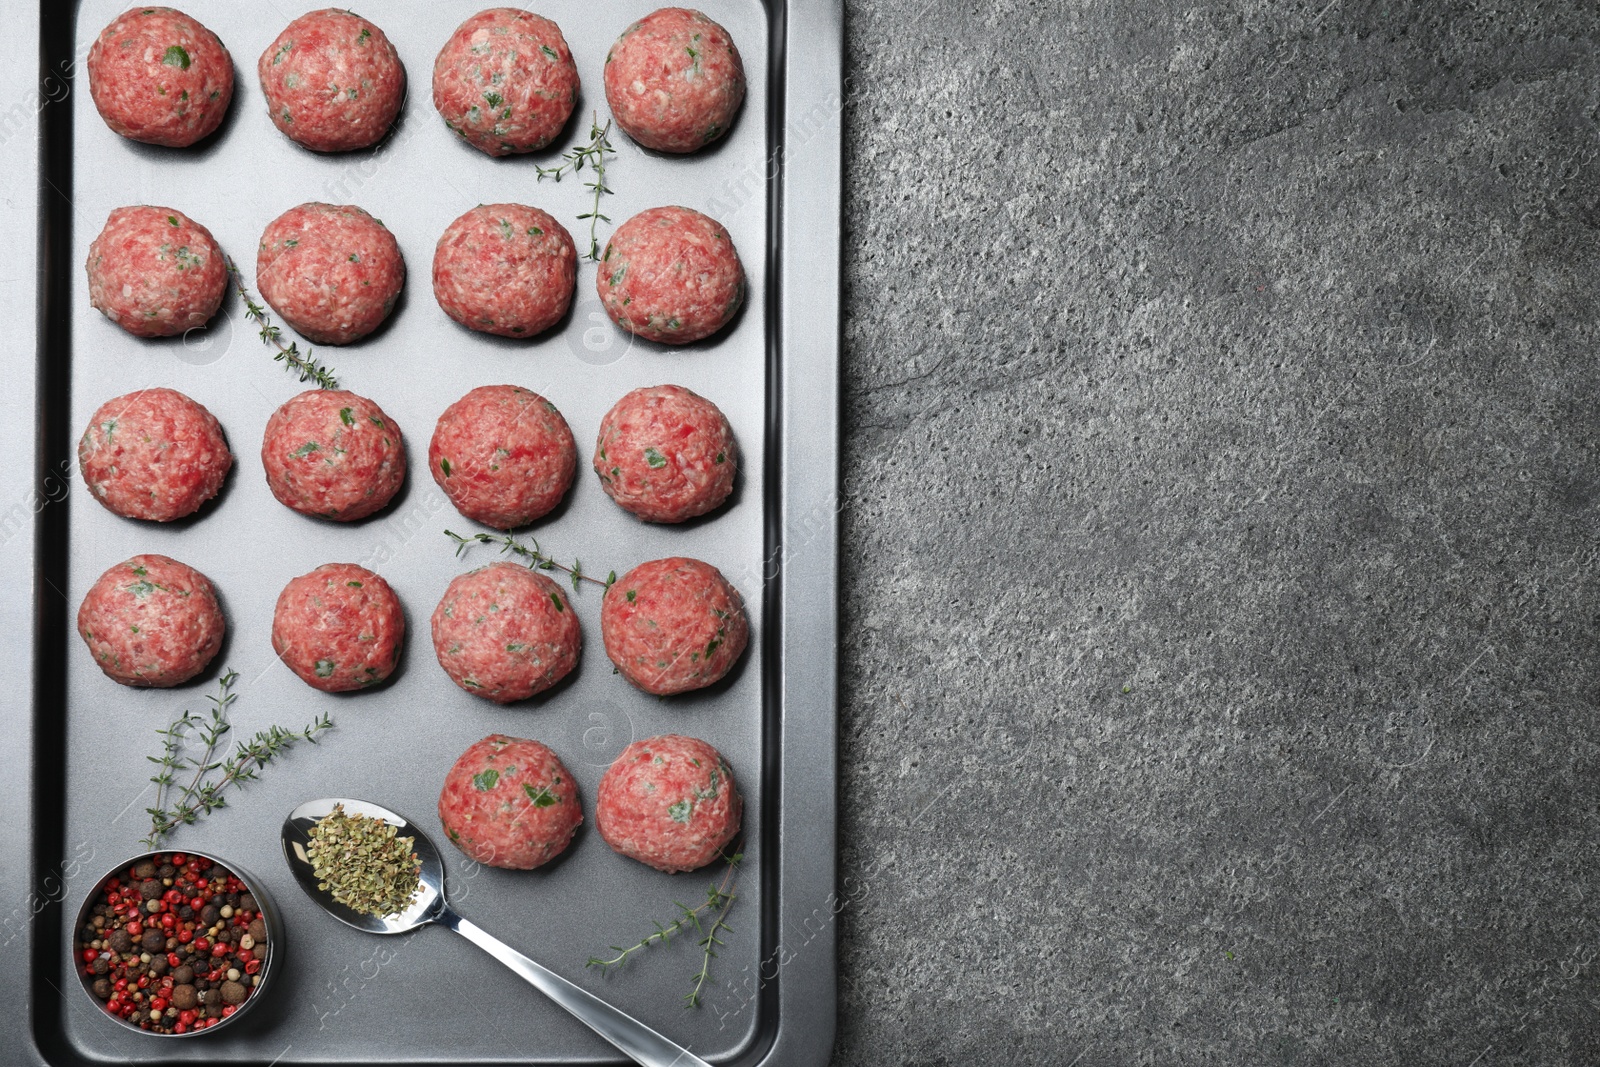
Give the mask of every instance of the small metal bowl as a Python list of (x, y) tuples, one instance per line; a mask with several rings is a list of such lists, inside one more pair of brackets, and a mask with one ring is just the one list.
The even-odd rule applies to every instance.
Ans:
[[(226, 1029), (248, 1014), (266, 993), (284, 952), (284, 927), (279, 911), (261, 881), (232, 861), (205, 852), (178, 848), (140, 853), (111, 868), (99, 878), (77, 911), (76, 919), (68, 933), (68, 953), (79, 987), (96, 1008), (96, 1014), (126, 1030), (153, 1037), (186, 1038), (212, 1034)], [(112, 878), (128, 884), (133, 866), (145, 860), (174, 855), (186, 856), (186, 864), (196, 862), (222, 867), (240, 880), (249, 894), (255, 898), (260, 916), (265, 920), (268, 930), (268, 953), (257, 976), (261, 980), (231, 1015), (223, 1018), (215, 1025), (182, 1033), (162, 1033), (141, 1028), (109, 1010), (106, 1003), (92, 992), (93, 978), (83, 973), (85, 964), (79, 945), (79, 932), (93, 921), (92, 910)]]

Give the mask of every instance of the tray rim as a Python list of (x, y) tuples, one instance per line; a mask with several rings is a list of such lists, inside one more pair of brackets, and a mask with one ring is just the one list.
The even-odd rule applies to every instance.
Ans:
[[(766, 683), (777, 690), (778, 757), (768, 769), (776, 800), (765, 814), (779, 856), (763, 875), (763, 893), (776, 909), (777, 944), (760, 961), (753, 994), (772, 1001), (769, 1044), (738, 1060), (766, 1065), (826, 1063), (831, 1055), (835, 1023), (836, 812), (838, 416), (841, 178), (843, 0), (762, 0), (775, 22), (771, 58), (783, 68), (782, 92), (771, 95), (769, 119), (779, 138), (770, 193), (769, 244), (775, 265), (767, 325), (768, 349), (785, 353), (768, 379), (769, 404), (784, 430), (770, 443), (769, 474), (777, 488), (767, 536), (779, 564), (767, 583), (766, 624), (778, 650)], [(1, 851), (0, 974), (10, 974), (24, 990), (24, 1011), (5, 1013), (0, 1040), (34, 1064), (52, 1063), (38, 1043), (39, 1007), (27, 971), (39, 954), (55, 951), (31, 917), (68, 907), (81, 886), (70, 881), (74, 857), (50, 857), (37, 831), (35, 792), (48, 775), (35, 773), (44, 741), (36, 695), (48, 687), (40, 673), (42, 626), (56, 624), (64, 609), (49, 604), (46, 560), (66, 553), (66, 545), (51, 541), (51, 504), (72, 478), (46, 469), (54, 438), (71, 432), (62, 415), (45, 409), (46, 344), (58, 325), (45, 319), (52, 287), (71, 281), (47, 270), (52, 196), (47, 118), (71, 109), (71, 74), (47, 66), (59, 50), (43, 37), (51, 0), (17, 11), (20, 28), (39, 40), (38, 64), (16, 64), (0, 72), (0, 146), (7, 158), (11, 195), (0, 209), (0, 236), (37, 253), (37, 270), (0, 286), (0, 312), (17, 325), (8, 349), (13, 390), (7, 405), (14, 418), (0, 420), (0, 439), (36, 459), (0, 473), (0, 560), (31, 575), (30, 596), (0, 599), (0, 617), (17, 637), (12, 658), (27, 665), (28, 684), (8, 687), (0, 697), (0, 722), (11, 741), (0, 763), (0, 796), (7, 811), (24, 815), (26, 847)], [(805, 481), (781, 476), (799, 462), (808, 469)]]

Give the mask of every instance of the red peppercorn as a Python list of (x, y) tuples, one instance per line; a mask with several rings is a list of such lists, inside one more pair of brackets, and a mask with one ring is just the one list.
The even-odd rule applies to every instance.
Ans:
[(156, 996), (150, 1002), (150, 1009), (159, 1012), (165, 1011), (168, 1005), (168, 1001), (164, 997)]
[(209, 951), (211, 943), (208, 939), (202, 937), (194, 940), (193, 945), (194, 951), (202, 954)]
[(86, 948), (81, 953), (82, 959), (84, 963), (92, 963), (99, 955), (98, 950), (91, 948)]
[(142, 935), (143, 931), (143, 923), (134, 921), (127, 924), (126, 927), (129, 936), (136, 939)]
[(181, 957), (175, 952), (169, 952), (166, 956), (169, 966), (175, 968), (181, 965)]
[(205, 898), (198, 895), (190, 899), (189, 903), (192, 908), (197, 911), (201, 910), (205, 904)]
[(182, 1034), (187, 1032), (187, 1026), (180, 1021), (173, 1028), (173, 1033), (178, 1034)]
[(229, 946), (224, 943), (219, 943), (214, 945), (211, 951), (211, 955), (215, 958), (221, 958), (227, 956), (230, 951)]
[(191, 1009), (180, 1011), (179, 1018), (181, 1024), (192, 1024), (198, 1017), (198, 1011)]
[(237, 1005), (227, 1005), (223, 1007), (222, 1012), (224, 1018), (231, 1016), (237, 1009)]
[(170, 860), (173, 866), (180, 867), (185, 865), (187, 861), (186, 855), (174, 853), (171, 857)]
[(262, 965), (262, 961), (251, 957), (245, 964), (244, 970), (247, 975), (256, 975), (260, 970)]
[(183, 902), (184, 898), (182, 891), (176, 888), (172, 888), (165, 891), (162, 895), (161, 899), (168, 904), (179, 904)]
[(113, 983), (113, 987), (114, 991), (120, 992), (127, 989), (128, 981), (125, 977), (118, 977)]
[(161, 916), (160, 924), (163, 929), (170, 932), (176, 928), (178, 920), (174, 914), (167, 912)]
[(150, 979), (149, 974), (144, 974), (139, 977), (136, 984), (139, 989), (144, 989), (148, 987)]
[(187, 927), (177, 932), (177, 940), (182, 944), (187, 944), (191, 942), (193, 938), (193, 931)]

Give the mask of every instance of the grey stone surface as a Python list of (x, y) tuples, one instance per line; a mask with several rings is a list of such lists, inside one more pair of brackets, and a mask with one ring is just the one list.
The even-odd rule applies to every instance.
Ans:
[(1600, 276), (1600, 14), (1590, 2), (848, 0), (842, 704), (840, 1064), (1592, 1064), (1600, 1061), (1600, 804), (1599, 436), (1595, 290)]

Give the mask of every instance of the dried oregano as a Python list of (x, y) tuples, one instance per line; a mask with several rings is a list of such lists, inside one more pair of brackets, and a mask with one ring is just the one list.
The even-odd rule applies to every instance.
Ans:
[(383, 820), (358, 814), (346, 815), (341, 804), (336, 804), (332, 812), (317, 821), (309, 832), (310, 842), (307, 851), (321, 890), (330, 891), (333, 899), (356, 911), (381, 916), (396, 914), (407, 909), (419, 886), (420, 858), (414, 851), (414, 837), (397, 837), (397, 828)]

